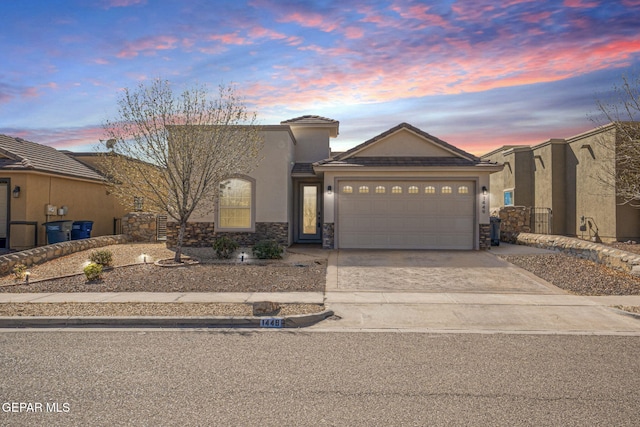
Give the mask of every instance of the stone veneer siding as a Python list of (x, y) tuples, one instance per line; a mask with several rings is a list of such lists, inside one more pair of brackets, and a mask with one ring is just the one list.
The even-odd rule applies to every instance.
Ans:
[(157, 242), (157, 215), (149, 212), (132, 212), (125, 215), (122, 220), (122, 233), (128, 236), (131, 241), (136, 242)]
[(491, 212), (491, 216), (499, 217), (501, 221), (500, 228), (500, 240), (508, 242), (513, 242), (515, 237), (520, 233), (531, 233), (531, 225), (530, 208), (522, 206), (507, 206), (496, 209)]
[(490, 249), (491, 245), (491, 224), (479, 224), (479, 250), (486, 250)]
[(514, 243), (557, 251), (572, 256), (593, 261), (611, 268), (624, 271), (632, 274), (635, 276), (640, 276), (640, 255), (620, 250), (601, 244), (570, 237), (555, 235), (548, 235), (529, 233), (520, 233), (514, 237)]
[[(215, 232), (214, 226), (214, 222), (189, 222), (186, 227), (183, 245), (186, 247), (207, 247), (212, 245), (216, 238), (223, 236), (227, 236), (233, 239), (241, 246), (252, 246), (261, 240), (274, 239), (281, 245), (285, 246), (289, 246), (289, 224), (277, 222), (271, 223), (256, 223), (255, 232)], [(167, 246), (172, 247), (176, 245), (179, 226), (178, 222), (167, 222)]]
[(323, 249), (334, 249), (334, 244), (335, 228), (334, 223), (323, 223), (322, 230), (322, 244)]
[(33, 265), (42, 263), (77, 252), (111, 245), (127, 243), (128, 239), (125, 235), (113, 235), (111, 236), (102, 236), (85, 239), (68, 241), (52, 244), (31, 249), (0, 256), (0, 275), (10, 274), (16, 264), (23, 264), (28, 267)]

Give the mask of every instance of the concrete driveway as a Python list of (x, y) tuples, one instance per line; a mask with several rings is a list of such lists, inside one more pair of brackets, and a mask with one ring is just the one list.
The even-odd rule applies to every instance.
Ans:
[[(505, 254), (545, 253), (550, 251), (506, 245), (495, 251), (417, 251), (345, 250), (333, 251), (329, 257), (325, 302), (337, 315), (333, 318), (310, 328), (317, 330), (358, 330), (445, 332), (519, 333), (549, 333), (625, 335), (640, 336), (640, 320), (608, 307), (613, 302), (603, 297), (586, 297), (571, 295), (532, 274), (497, 257), (497, 252)], [(640, 297), (622, 297), (624, 305), (640, 305)]]
[(410, 292), (455, 293), (485, 293), (500, 294), (504, 293), (547, 294), (564, 294), (565, 292), (543, 280), (487, 252), (481, 251), (425, 251), (339, 250), (336, 259), (337, 273), (334, 280), (327, 287), (327, 291), (359, 291)]

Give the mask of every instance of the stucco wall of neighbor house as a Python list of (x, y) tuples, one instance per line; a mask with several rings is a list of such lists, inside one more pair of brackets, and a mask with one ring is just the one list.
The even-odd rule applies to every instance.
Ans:
[(617, 226), (617, 241), (624, 241), (631, 240), (636, 241), (640, 240), (640, 208), (636, 208), (628, 205), (618, 205), (616, 222)]
[[(569, 140), (568, 148), (571, 152), (570, 156), (577, 160), (575, 175), (576, 184), (575, 189), (575, 228), (567, 229), (567, 233), (582, 238), (594, 241), (602, 241), (607, 242), (616, 240), (617, 216), (617, 207), (615, 194), (611, 187), (602, 183), (600, 177), (604, 176), (606, 170), (612, 167), (609, 151), (601, 144), (606, 143), (613, 143), (615, 135), (613, 131), (602, 133), (588, 133)], [(580, 231), (581, 220), (584, 216), (587, 229), (586, 231)]]
[(325, 159), (330, 157), (330, 147), (329, 143), (330, 135), (330, 128), (315, 127), (305, 128), (296, 126), (292, 126), (291, 130), (294, 135), (296, 140), (295, 155), (295, 162), (302, 163), (310, 163)]
[[(91, 236), (113, 235), (114, 218), (120, 218), (126, 211), (114, 196), (108, 195), (104, 184), (71, 178), (53, 176), (29, 172), (14, 172), (0, 175), (11, 180), (11, 191), (16, 184), (21, 187), (21, 193), (19, 198), (10, 198), (10, 215), (11, 221), (37, 221), (38, 246), (46, 244), (46, 231), (42, 224), (47, 221), (68, 220), (89, 220), (94, 222)], [(12, 225), (10, 231), (10, 245), (12, 249), (20, 250), (33, 247), (34, 243), (35, 231), (34, 226), (20, 225)], [(47, 216), (44, 209), (48, 203), (59, 208), (66, 206), (68, 210), (65, 216), (53, 215)]]
[[(490, 210), (503, 206), (504, 202), (505, 178), (506, 174), (510, 174), (512, 169), (511, 163), (505, 164), (503, 170), (498, 172), (492, 173), (490, 176), (490, 185), (489, 189), (490, 193)], [(502, 147), (484, 155), (480, 158), (495, 163), (502, 163), (510, 161), (503, 155), (505, 147)]]
[(561, 139), (553, 139), (533, 147), (532, 148), (534, 167), (534, 180), (533, 178), (535, 199), (532, 206), (540, 208), (552, 208), (553, 216), (552, 229), (554, 234), (564, 234), (566, 225), (565, 182), (565, 141)]

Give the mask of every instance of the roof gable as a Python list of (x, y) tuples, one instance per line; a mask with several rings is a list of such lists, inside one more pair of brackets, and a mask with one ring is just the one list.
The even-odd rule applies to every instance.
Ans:
[(462, 159), (475, 162), (480, 160), (475, 156), (449, 144), (407, 123), (402, 123), (397, 126), (339, 155), (334, 160), (346, 160), (353, 157), (375, 157), (430, 158), (445, 158), (449, 157)]

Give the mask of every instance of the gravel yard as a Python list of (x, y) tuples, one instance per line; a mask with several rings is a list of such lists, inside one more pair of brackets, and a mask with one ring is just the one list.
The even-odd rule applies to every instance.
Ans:
[(640, 279), (624, 272), (617, 271), (597, 264), (593, 262), (561, 254), (543, 255), (502, 256), (503, 259), (528, 271), (558, 287), (578, 295), (640, 295)]
[[(200, 261), (198, 265), (170, 268), (153, 265), (152, 261), (173, 257), (174, 253), (162, 244), (127, 244), (105, 247), (113, 252), (115, 268), (105, 272), (102, 280), (88, 284), (82, 271), (90, 251), (73, 254), (30, 268), (31, 284), (16, 284), (12, 276), (0, 277), (0, 292), (22, 293), (59, 292), (302, 292), (324, 291), (328, 252), (317, 249), (288, 250), (283, 260), (264, 262), (253, 260), (243, 264), (216, 261), (212, 248), (185, 248), (184, 254)], [(560, 254), (503, 256), (505, 260), (526, 270), (561, 288), (578, 295), (640, 295), (640, 278), (601, 266), (592, 262)], [(0, 305), (0, 316), (246, 316), (251, 314), (251, 306), (246, 304), (178, 303), (108, 303), (26, 304), (10, 303)], [(282, 305), (280, 315), (320, 312), (323, 306), (311, 304)], [(616, 244), (619, 249), (640, 253), (640, 245)], [(624, 307), (628, 311), (640, 311), (638, 307)], [(148, 263), (143, 263), (143, 253)]]
[[(185, 248), (184, 255), (200, 260), (200, 264), (181, 267), (162, 267), (154, 265), (152, 261), (174, 257), (174, 252), (166, 248), (164, 244), (127, 244), (104, 247), (113, 252), (115, 268), (105, 271), (101, 280), (93, 283), (87, 282), (82, 270), (91, 251), (75, 253), (46, 263), (30, 267), (30, 284), (16, 284), (12, 275), (0, 278), (0, 292), (21, 293), (62, 292), (295, 292), (324, 292), (328, 253), (317, 249), (288, 250), (283, 260), (267, 261), (251, 260), (242, 264), (232, 261), (223, 262), (216, 260), (212, 248)], [(250, 304), (175, 303), (77, 303), (56, 304), (36, 303), (28, 304), (8, 303), (0, 305), (0, 316), (178, 316), (182, 317), (201, 316), (250, 316), (253, 311)], [(306, 314), (322, 311), (324, 306), (312, 304), (283, 304), (278, 315)]]

